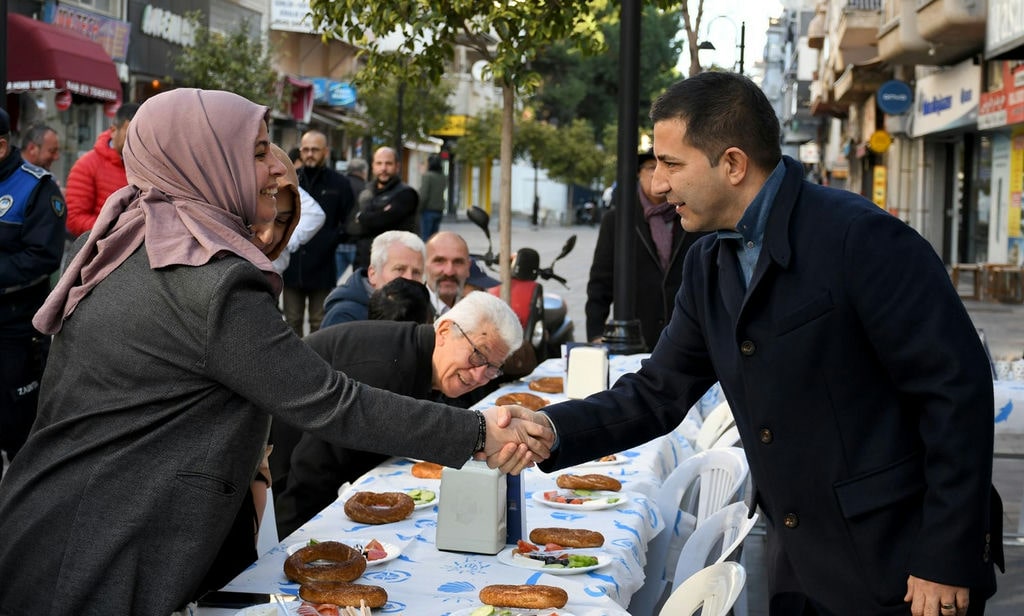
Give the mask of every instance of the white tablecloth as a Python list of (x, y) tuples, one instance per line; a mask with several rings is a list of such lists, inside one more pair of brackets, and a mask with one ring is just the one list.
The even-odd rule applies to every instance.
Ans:
[[(664, 477), (692, 450), (679, 431), (619, 454), (617, 465), (577, 467), (574, 472), (602, 472), (620, 479), (630, 501), (613, 509), (590, 511), (555, 509), (533, 501), (532, 493), (555, 488), (555, 479), (561, 472), (546, 474), (534, 468), (524, 471), (527, 529), (544, 526), (576, 527), (597, 530), (605, 536), (604, 551), (612, 558), (609, 566), (577, 575), (554, 575), (504, 564), (496, 556), (439, 551), (435, 546), (437, 507), (418, 510), (402, 522), (371, 527), (353, 522), (343, 512), (345, 495), (272, 549), (223, 589), (238, 592), (297, 594), (298, 587), (284, 578), (283, 565), (289, 546), (312, 539), (364, 543), (372, 538), (400, 546), (403, 553), (395, 560), (368, 568), (358, 582), (384, 586), (390, 598), (386, 607), (373, 613), (441, 616), (479, 605), (478, 592), (485, 585), (536, 583), (565, 587), (571, 599), (563, 611), (579, 616), (624, 616), (630, 599), (642, 584), (647, 543), (664, 527), (653, 498)], [(411, 461), (395, 457), (358, 479), (350, 490), (390, 491), (423, 486), (437, 491), (441, 500), (440, 480), (419, 479), (410, 475)], [(612, 375), (636, 370), (643, 356), (612, 357)], [(541, 365), (530, 377), (562, 375), (561, 360), (551, 360)], [(503, 392), (526, 390), (526, 383), (514, 383), (497, 391), (479, 404), (484, 408)], [(564, 399), (560, 395), (543, 394), (553, 400)]]

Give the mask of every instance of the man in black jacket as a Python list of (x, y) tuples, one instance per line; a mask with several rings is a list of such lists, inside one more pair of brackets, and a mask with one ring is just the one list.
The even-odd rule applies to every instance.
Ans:
[(287, 322), (299, 336), (303, 336), (303, 324), (308, 306), (309, 331), (319, 330), (324, 314), (324, 303), (328, 294), (336, 287), (338, 275), (335, 262), (335, 248), (339, 241), (347, 241), (340, 228), (353, 206), (352, 190), (348, 180), (327, 165), (328, 153), (326, 136), (318, 131), (309, 131), (302, 136), (300, 152), (304, 166), (297, 171), (300, 184), (320, 205), (325, 213), (324, 225), (312, 238), (292, 254), (288, 269), (284, 273), (283, 307)]
[[(651, 190), (651, 179), (656, 163), (652, 150), (638, 154), (638, 188), (636, 198), (623, 200), (617, 193), (618, 201), (636, 208), (633, 276), (636, 294), (644, 296), (644, 301), (636, 302), (636, 317), (640, 322), (645, 345), (648, 350), (653, 348), (672, 313), (674, 298), (680, 285), (683, 260), (688, 249), (703, 233), (688, 233), (681, 227), (679, 216), (663, 195), (656, 195)], [(601, 340), (605, 323), (613, 301), (615, 248), (615, 214), (613, 209), (603, 216), (589, 278), (585, 308), (587, 339), (596, 342)]]
[(395, 150), (384, 145), (375, 151), (372, 163), (373, 182), (369, 186), (370, 190), (361, 193), (359, 201), (359, 212), (356, 217), (362, 235), (357, 242), (357, 250), (354, 268), (369, 266), (370, 250), (373, 239), (379, 234), (389, 230), (400, 230), (418, 233), (418, 225), (416, 220), (419, 198), (416, 190), (401, 181), (399, 174), (399, 165)]

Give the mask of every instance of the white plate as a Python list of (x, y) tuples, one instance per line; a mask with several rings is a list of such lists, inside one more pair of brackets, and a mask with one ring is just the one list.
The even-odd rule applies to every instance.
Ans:
[[(513, 616), (573, 616), (573, 614), (556, 608), (538, 609), (508, 608), (495, 608), (495, 616), (501, 616), (505, 613), (501, 610), (509, 610)], [(474, 610), (482, 606), (477, 606), (459, 610), (451, 613), (450, 616), (470, 616)]]
[[(401, 548), (391, 543), (378, 540), (388, 555), (383, 558), (371, 561), (367, 561), (367, 566), (371, 567), (388, 562), (395, 559), (401, 555)], [(370, 541), (353, 537), (348, 539), (317, 539), (317, 541), (338, 541), (356, 549), (360, 548), (356, 546), (363, 546)], [(289, 555), (293, 554), (301, 548), (309, 545), (308, 540), (289, 545), (286, 550)]]
[(406, 493), (416, 489), (432, 491), (435, 495), (435, 497), (432, 501), (423, 503), (415, 503), (414, 508), (416, 510), (436, 506), (439, 502), (439, 491), (435, 488), (432, 489), (427, 487), (417, 487), (415, 488), (403, 488), (402, 491)]
[(605, 566), (611, 562), (611, 557), (606, 553), (598, 551), (578, 551), (567, 550), (568, 553), (578, 553), (597, 557), (598, 564), (586, 567), (564, 568), (547, 567), (541, 561), (513, 554), (514, 547), (510, 546), (498, 553), (497, 557), (500, 562), (512, 566), (527, 569), (543, 571), (545, 573), (555, 575), (571, 575), (584, 573)]
[(574, 468), (591, 468), (622, 465), (626, 463), (627, 459), (623, 455), (616, 454), (616, 459), (609, 461), (600, 461), (596, 460), (579, 464)]
[[(604, 491), (592, 491), (586, 498), (595, 499), (579, 504), (565, 503), (549, 501), (544, 498), (544, 493), (549, 492), (554, 490), (537, 490), (532, 493), (532, 499), (536, 502), (549, 507), (560, 509), (577, 510), (600, 510), (613, 508), (630, 501), (628, 494), (624, 492)], [(557, 491), (561, 493), (566, 493), (573, 492), (572, 490), (558, 489)], [(609, 497), (619, 499), (615, 502), (608, 502)]]

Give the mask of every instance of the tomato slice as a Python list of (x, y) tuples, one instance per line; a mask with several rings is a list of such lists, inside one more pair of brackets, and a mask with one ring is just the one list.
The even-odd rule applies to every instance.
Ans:
[(528, 552), (538, 551), (539, 548), (533, 544), (520, 539), (517, 542), (517, 547), (518, 553), (523, 554), (530, 553)]

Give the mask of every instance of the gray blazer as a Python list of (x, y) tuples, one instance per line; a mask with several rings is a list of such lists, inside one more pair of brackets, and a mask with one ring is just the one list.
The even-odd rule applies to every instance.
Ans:
[(246, 261), (229, 256), (200, 267), (175, 266), (152, 271), (144, 250), (139, 250), (83, 299), (54, 341), (41, 390), (38, 418), (28, 442), (15, 459), (0, 489), (0, 615), (123, 614), (167, 615), (194, 598), (199, 583), (221, 545), (260, 460), (271, 416), (346, 447), (426, 459), (458, 468), (471, 456), (478, 435), (478, 419), (473, 412), (407, 398), (361, 385), (333, 369), (294, 335), (281, 317), (264, 275)]

